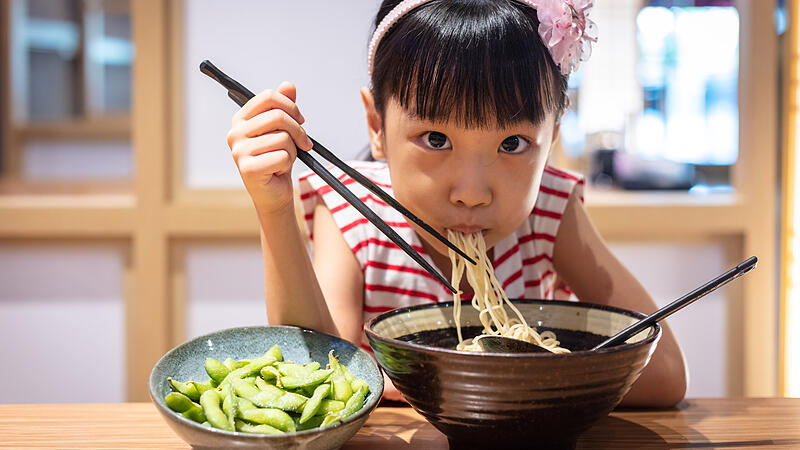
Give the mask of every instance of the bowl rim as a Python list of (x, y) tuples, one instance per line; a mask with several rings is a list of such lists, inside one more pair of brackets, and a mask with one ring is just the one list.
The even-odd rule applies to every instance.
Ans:
[[(595, 350), (583, 350), (566, 353), (511, 353), (475, 352), (423, 345), (380, 335), (372, 329), (377, 323), (396, 315), (418, 310), (451, 307), (455, 305), (453, 301), (418, 305), (398, 308), (383, 313), (370, 319), (365, 327), (365, 331), (368, 337), (397, 346), (418, 351), (456, 355), (468, 355), (476, 357), (488, 358), (512, 356), (522, 358), (567, 358), (577, 356), (603, 355), (622, 352), (648, 345), (659, 340), (662, 332), (659, 323), (655, 323), (648, 328), (655, 330), (650, 335), (640, 341), (633, 343), (625, 343), (611, 347)], [(639, 320), (645, 318), (645, 314), (623, 308), (586, 302), (540, 299), (510, 299), (514, 304), (555, 305), (588, 309), (596, 309), (619, 313)], [(466, 304), (471, 306), (471, 300), (461, 300), (462, 307)], [(370, 341), (370, 346), (376, 352)]]
[[(340, 337), (307, 328), (288, 325), (252, 325), (227, 328), (214, 331), (186, 340), (168, 351), (158, 360), (151, 370), (148, 380), (148, 390), (151, 400), (162, 414), (169, 414), (171, 418), (195, 428), (202, 432), (209, 432), (231, 437), (250, 439), (258, 441), (264, 441), (284, 439), (296, 436), (306, 436), (339, 428), (361, 419), (365, 415), (370, 415), (381, 399), (385, 387), (383, 373), (375, 358), (362, 348)], [(156, 369), (162, 361), (180, 348), (198, 340), (207, 339), (214, 335), (235, 330), (258, 329), (272, 329), (278, 328), (298, 330), (305, 332), (310, 332), (339, 340), (353, 346), (357, 351), (365, 354), (375, 367), (378, 373), (380, 392), (366, 401), (360, 410), (336, 424), (322, 428), (318, 428), (273, 435), (249, 433), (223, 430), (217, 428), (204, 426), (173, 411), (159, 401), (153, 390)]]

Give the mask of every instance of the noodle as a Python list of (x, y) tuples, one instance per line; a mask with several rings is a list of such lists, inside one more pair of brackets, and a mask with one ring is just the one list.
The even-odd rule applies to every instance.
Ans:
[[(481, 233), (465, 234), (448, 229), (448, 239), (461, 249), (474, 250), (476, 265), (469, 264), (462, 258), (458, 258), (456, 253), (450, 249), (449, 254), (452, 266), (452, 286), (458, 286), (465, 272), (469, 284), (474, 292), (471, 303), (473, 308), (479, 312), (479, 319), (483, 327), (483, 334), (473, 339), (463, 340), (461, 328), (461, 292), (454, 293), (454, 319), (456, 324), (459, 343), (457, 350), (482, 351), (477, 341), (483, 336), (489, 335), (502, 336), (529, 342), (542, 347), (554, 353), (568, 353), (569, 350), (559, 347), (559, 342), (553, 332), (547, 331), (540, 333), (528, 325), (519, 310), (510, 302), (495, 275), (493, 267), (486, 256), (486, 245)], [(508, 305), (517, 317), (509, 317), (503, 304)]]

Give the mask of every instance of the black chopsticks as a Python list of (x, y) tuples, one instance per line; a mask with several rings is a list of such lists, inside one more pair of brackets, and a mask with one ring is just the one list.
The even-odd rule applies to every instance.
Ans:
[[(370, 209), (354, 194), (322, 165), (307, 152), (299, 150), (296, 157), (304, 163), (382, 232), (428, 272), (452, 292), (456, 292), (455, 288), (433, 267), (388, 225)], [(401, 213), (471, 263), (476, 265), (476, 262), (434, 229), (417, 217), (370, 180), (354, 169), (349, 166), (318, 142), (309, 136), (313, 144), (313, 150), (379, 197), (385, 202)], [(244, 86), (221, 71), (208, 60), (204, 60), (200, 65), (200, 70), (227, 89), (229, 97), (235, 101), (239, 106), (243, 106), (254, 94)]]

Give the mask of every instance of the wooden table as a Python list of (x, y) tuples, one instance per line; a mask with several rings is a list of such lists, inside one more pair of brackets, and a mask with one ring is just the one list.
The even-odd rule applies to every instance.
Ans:
[[(579, 441), (578, 448), (800, 448), (800, 399), (692, 399), (682, 402), (677, 409), (656, 411), (634, 410), (616, 411), (584, 434)], [(127, 404), (0, 405), (0, 447), (115, 448), (189, 448), (171, 430), (151, 403), (125, 403)], [(409, 407), (382, 407), (377, 408), (363, 428), (345, 445), (344, 449), (447, 449), (446, 438)]]

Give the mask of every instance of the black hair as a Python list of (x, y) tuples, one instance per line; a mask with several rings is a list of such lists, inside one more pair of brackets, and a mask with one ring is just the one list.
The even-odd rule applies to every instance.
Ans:
[[(525, 120), (540, 124), (549, 112), (555, 113), (558, 120), (566, 105), (567, 76), (561, 74), (538, 33), (538, 20), (536, 10), (515, 0), (433, 0), (404, 15), (384, 36), (376, 49), (371, 80), (376, 109), (383, 116), (388, 99), (395, 98), (401, 106), (422, 119), (433, 121), (452, 120), (465, 127), (507, 126)], [(383, 0), (375, 21), (376, 26), (401, 0)]]

